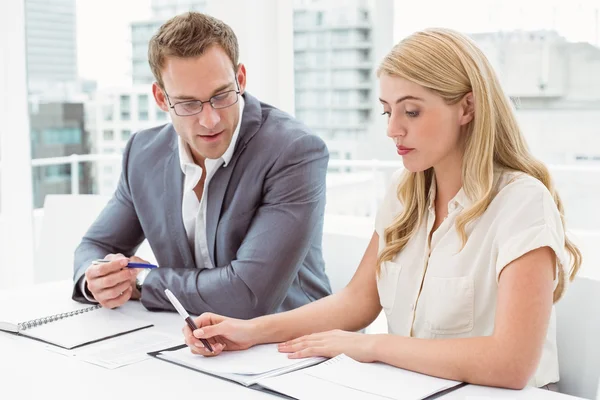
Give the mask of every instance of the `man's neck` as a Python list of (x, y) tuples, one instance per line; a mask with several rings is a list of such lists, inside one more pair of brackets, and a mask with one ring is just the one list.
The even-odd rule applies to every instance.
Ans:
[(205, 160), (206, 158), (196, 153), (190, 146), (190, 152), (195, 164), (199, 166), (204, 170), (205, 168)]

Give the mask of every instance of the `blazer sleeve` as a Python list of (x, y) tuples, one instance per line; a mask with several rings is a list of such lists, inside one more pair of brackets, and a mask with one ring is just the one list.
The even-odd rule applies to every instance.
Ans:
[(83, 237), (74, 254), (74, 273), (73, 278), (74, 284), (72, 298), (77, 301), (84, 302), (89, 302), (89, 295), (85, 296), (82, 290), (83, 286), (81, 280), (85, 279), (84, 275), (86, 270), (94, 259), (103, 258), (108, 254), (122, 253), (126, 256), (133, 255), (144, 239), (144, 235), (132, 201), (129, 185), (129, 167), (128, 162), (130, 157), (132, 145), (137, 135), (132, 135), (124, 151), (122, 162), (122, 170), (116, 191), (111, 199)]
[(275, 312), (283, 301), (309, 250), (313, 236), (318, 233), (324, 217), (326, 186), (326, 175), (329, 156), (325, 143), (315, 135), (301, 135), (283, 150), (266, 176), (263, 191), (263, 199), (252, 220), (248, 232), (236, 254), (236, 259), (229, 264), (210, 269), (169, 268), (154, 270), (146, 277), (141, 300), (146, 309), (173, 309), (163, 292), (166, 287), (177, 292), (183, 306), (191, 313), (198, 315), (208, 311), (239, 318), (250, 318)]

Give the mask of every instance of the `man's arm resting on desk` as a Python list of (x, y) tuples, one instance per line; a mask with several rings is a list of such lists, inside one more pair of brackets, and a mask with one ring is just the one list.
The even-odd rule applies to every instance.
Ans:
[(74, 287), (72, 298), (77, 301), (84, 302), (92, 301), (85, 294), (82, 278), (94, 259), (102, 259), (108, 254), (134, 254), (136, 249), (144, 240), (143, 232), (132, 202), (129, 186), (128, 161), (132, 144), (136, 135), (132, 135), (124, 151), (122, 171), (115, 194), (83, 237), (81, 242), (75, 251), (74, 258), (74, 273), (73, 277)]
[(252, 221), (246, 236), (237, 252), (236, 257), (230, 264), (212, 269), (162, 268), (151, 271), (145, 280), (141, 300), (147, 309), (173, 309), (164, 292), (167, 287), (179, 298), (182, 304), (190, 313), (199, 314), (208, 311), (240, 318), (249, 318), (274, 312), (283, 301), (309, 249), (312, 237), (322, 224), (325, 202), (325, 181), (328, 159), (327, 149), (321, 139), (307, 135), (299, 138), (283, 151), (265, 180), (265, 196)]

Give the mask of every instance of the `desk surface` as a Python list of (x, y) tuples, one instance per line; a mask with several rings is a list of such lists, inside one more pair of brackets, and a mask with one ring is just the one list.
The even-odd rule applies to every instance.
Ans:
[[(188, 398), (223, 399), (274, 400), (280, 397), (264, 392), (249, 389), (238, 384), (176, 366), (153, 358), (137, 363), (112, 370), (107, 369), (47, 350), (46, 344), (35, 340), (0, 331), (0, 372), (1, 392), (11, 397), (26, 399), (35, 398), (88, 399), (184, 399)], [(519, 392), (473, 386), (467, 386), (440, 398), (444, 400), (475, 399), (489, 399), (566, 400), (575, 398), (537, 389)], [(149, 312), (138, 302), (129, 302), (120, 309), (127, 314), (137, 318), (151, 321), (154, 325), (152, 329), (172, 335), (181, 335), (182, 321), (178, 314), (167, 312)], [(335, 393), (325, 396), (335, 398)]]

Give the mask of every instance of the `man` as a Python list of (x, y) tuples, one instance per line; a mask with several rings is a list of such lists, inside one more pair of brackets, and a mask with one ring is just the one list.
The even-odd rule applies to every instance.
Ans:
[[(152, 89), (158, 106), (171, 114), (172, 123), (135, 133), (124, 150), (122, 174), (114, 196), (83, 238), (75, 253), (73, 299), (80, 301), (92, 301), (111, 308), (118, 307), (130, 299), (138, 299), (149, 310), (173, 309), (163, 290), (170, 289), (190, 313), (215, 312), (239, 318), (248, 318), (295, 308), (330, 294), (331, 289), (325, 273), (321, 247), (325, 197), (325, 177), (329, 157), (325, 144), (302, 124), (287, 114), (246, 94), (246, 69), (238, 60), (237, 38), (229, 26), (210, 16), (191, 12), (173, 18), (162, 26), (149, 44), (149, 62), (156, 80)], [(125, 268), (128, 261), (145, 262), (132, 255), (146, 237), (160, 267), (151, 271)], [(111, 261), (94, 266), (93, 260), (101, 258)]]

